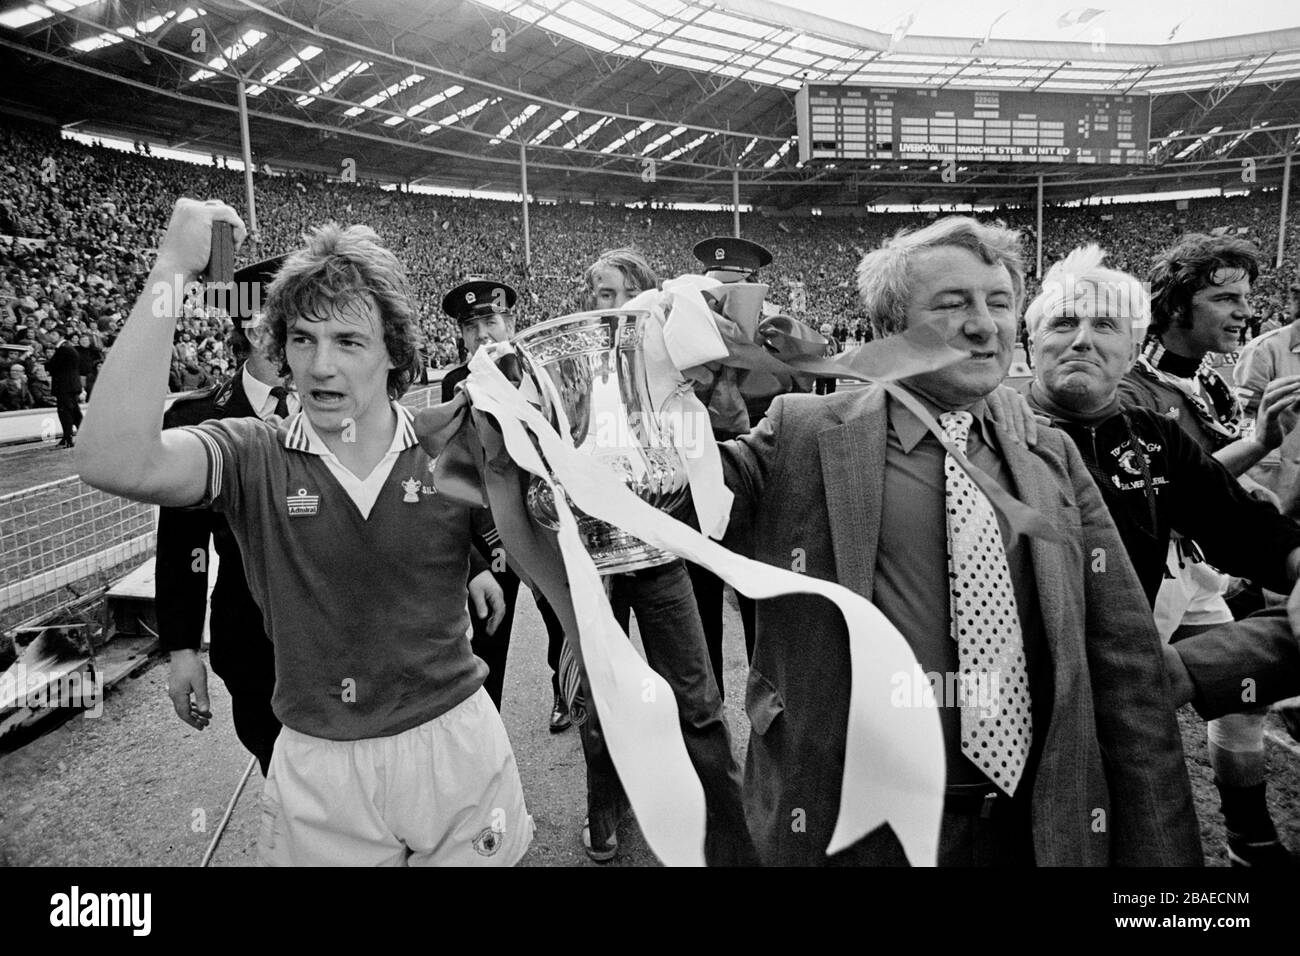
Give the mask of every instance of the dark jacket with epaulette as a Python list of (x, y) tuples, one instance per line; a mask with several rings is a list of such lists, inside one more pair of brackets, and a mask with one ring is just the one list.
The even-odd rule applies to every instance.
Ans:
[[(518, 578), (514, 571), (507, 566), (496, 571), (494, 550), (499, 543), (499, 536), (494, 526), (485, 534), (475, 531), (472, 540), (476, 550), (490, 565), (494, 565), (493, 573), (505, 588), (511, 578)], [(452, 369), (444, 375), (440, 385), (442, 402), (446, 403), (454, 399), (457, 386), (469, 377), (468, 362)], [(513, 606), (508, 613), (513, 615)]]
[(468, 363), (456, 367), (447, 372), (441, 382), (441, 399), (443, 403), (451, 401), (454, 396), (456, 387), (469, 376)]
[[(221, 561), (211, 599), (211, 667), (229, 685), (252, 673), (264, 680), (274, 669), (272, 645), (265, 633), (262, 616), (247, 587), (240, 550), (224, 517), (208, 509), (160, 508), (155, 569), (156, 603), (160, 641), (163, 651), (200, 648), (207, 598), (209, 534)], [(241, 366), (224, 382), (175, 402), (164, 415), (164, 428), (198, 424), (209, 419), (257, 417), (243, 389)]]

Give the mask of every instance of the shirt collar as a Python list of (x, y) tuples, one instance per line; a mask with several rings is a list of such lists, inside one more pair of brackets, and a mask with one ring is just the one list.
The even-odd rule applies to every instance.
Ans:
[(1291, 328), (1289, 344), (1290, 349), (1293, 353), (1300, 351), (1300, 320), (1296, 320), (1291, 323)]
[(242, 368), (241, 374), (242, 384), (246, 395), (255, 414), (262, 418), (270, 396), (271, 387), (254, 376), (245, 364)]
[[(930, 433), (926, 425), (905, 406), (891, 396), (888, 401), (887, 410), (889, 421), (899, 439), (903, 452), (908, 455), (924, 437)], [(992, 429), (987, 426), (991, 423), (990, 413), (986, 401), (982, 398), (968, 409), (974, 420), (973, 427), (979, 430), (982, 438), (986, 444), (991, 444), (990, 437)], [(928, 398), (908, 388), (909, 394), (919, 402), (932, 416), (938, 423), (940, 415), (951, 410), (939, 406)]]
[[(333, 454), (314, 430), (304, 412), (301, 409), (288, 419), (283, 438), (283, 445), (288, 449), (325, 457)], [(397, 416), (397, 423), (388, 454), (394, 454), (408, 449), (418, 443), (415, 432), (413, 413), (403, 405), (389, 401)]]

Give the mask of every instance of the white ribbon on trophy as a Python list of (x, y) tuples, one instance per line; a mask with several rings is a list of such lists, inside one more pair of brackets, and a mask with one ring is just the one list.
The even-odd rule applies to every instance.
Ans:
[[(707, 568), (743, 594), (758, 599), (797, 593), (817, 594), (835, 603), (847, 624), (852, 674), (840, 810), (827, 853), (842, 851), (884, 823), (889, 823), (914, 865), (935, 865), (946, 772), (938, 712), (933, 706), (894, 707), (892, 691), (901, 678), (914, 688), (929, 686), (907, 641), (869, 601), (844, 587), (739, 556), (640, 499), (617, 476), (574, 448), (497, 368), (493, 359), (511, 348), (505, 343), (482, 348), (471, 360), (465, 388), (475, 408), (496, 418), (514, 463), (550, 487), (559, 521), (559, 540), (579, 630), (577, 638), (610, 753), (650, 848), (668, 865), (702, 865), (705, 816), (703, 791), (683, 744), (671, 689), (637, 654), (613, 618), (596, 567), (583, 546), (565, 494), (575, 507), (652, 545)], [(647, 363), (658, 371), (651, 392), (655, 412), (677, 423), (703, 414), (704, 430), (691, 426), (678, 433), (701, 528), (718, 537), (725, 531), (732, 495), (723, 485), (721, 465), (704, 410), (677, 370), (727, 354), (696, 281), (664, 283), (672, 305), (665, 323), (661, 292), (648, 293), (624, 307), (652, 312), (643, 341)]]

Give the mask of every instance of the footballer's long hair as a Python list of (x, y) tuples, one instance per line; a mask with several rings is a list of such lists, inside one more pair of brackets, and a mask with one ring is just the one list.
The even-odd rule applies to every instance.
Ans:
[(638, 251), (626, 247), (603, 252), (586, 270), (585, 281), (584, 308), (591, 310), (596, 308), (595, 293), (596, 284), (599, 280), (599, 272), (606, 268), (612, 268), (618, 271), (623, 278), (625, 291), (633, 297), (641, 293), (658, 287), (658, 280), (647, 259)]
[(364, 226), (343, 227), (331, 222), (305, 234), (306, 247), (289, 256), (268, 288), (260, 345), (283, 376), (291, 375), (284, 350), (290, 326), (296, 321), (323, 321), (331, 315), (365, 315), (373, 302), (379, 314), (386, 348), (394, 367), (388, 371), (387, 391), (392, 400), (401, 397), (418, 375), (420, 337), (405, 270), (372, 229)]
[(1155, 259), (1149, 274), (1151, 301), (1151, 334), (1158, 335), (1173, 326), (1188, 326), (1191, 321), (1192, 298), (1199, 291), (1213, 284), (1214, 273), (1224, 268), (1232, 274), (1243, 274), (1252, 283), (1258, 278), (1262, 253), (1253, 243), (1236, 237), (1189, 233)]

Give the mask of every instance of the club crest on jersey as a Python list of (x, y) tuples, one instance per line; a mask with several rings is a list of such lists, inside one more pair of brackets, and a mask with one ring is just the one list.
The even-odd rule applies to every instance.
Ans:
[(295, 495), (287, 496), (288, 513), (290, 517), (314, 516), (319, 512), (320, 495), (308, 494), (306, 488), (300, 488)]
[(492, 856), (499, 850), (502, 842), (500, 833), (489, 826), (480, 832), (473, 841), (474, 850), (483, 856)]
[(411, 477), (401, 482), (401, 486), (405, 493), (403, 499), (403, 503), (418, 503), (420, 499), (419, 494), (421, 487), (419, 480), (413, 477)]

